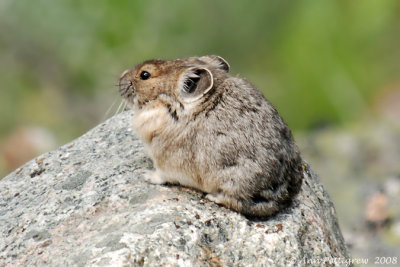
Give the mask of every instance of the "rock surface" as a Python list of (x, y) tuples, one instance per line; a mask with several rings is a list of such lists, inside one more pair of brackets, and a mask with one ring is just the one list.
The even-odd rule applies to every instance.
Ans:
[(235, 212), (227, 209), (205, 199), (202, 193), (184, 187), (151, 185), (140, 178), (144, 170), (152, 167), (150, 159), (145, 156), (143, 145), (130, 128), (132, 113), (128, 111), (112, 118), (70, 143), (54, 151), (45, 154), (33, 160), (0, 181), (0, 266), (39, 266), (43, 265), (60, 266), (120, 266), (124, 265), (143, 266), (189, 266), (193, 265), (212, 266), (251, 266), (345, 265), (349, 259), (342, 235), (338, 226), (334, 207), (322, 185), (308, 166), (305, 171), (306, 177), (300, 193), (290, 208), (266, 220), (250, 220)]

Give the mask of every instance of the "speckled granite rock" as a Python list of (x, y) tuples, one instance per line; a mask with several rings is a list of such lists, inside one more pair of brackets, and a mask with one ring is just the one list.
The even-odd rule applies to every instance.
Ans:
[(131, 112), (127, 111), (112, 118), (81, 137), (59, 149), (36, 158), (0, 181), (0, 266), (42, 265), (63, 266), (112, 266), (130, 265), (161, 266), (222, 265), (226, 266), (239, 265), (243, 266), (256, 265), (271, 266), (318, 265), (330, 258), (333, 265), (340, 265), (349, 257), (336, 219), (334, 207), (317, 177), (307, 168), (305, 181), (300, 194), (292, 207), (275, 216), (263, 221), (249, 220), (237, 213), (226, 209), (204, 199), (202, 193), (182, 187), (149, 185), (140, 177), (144, 169), (151, 168), (151, 161), (145, 157), (142, 144), (130, 128)]

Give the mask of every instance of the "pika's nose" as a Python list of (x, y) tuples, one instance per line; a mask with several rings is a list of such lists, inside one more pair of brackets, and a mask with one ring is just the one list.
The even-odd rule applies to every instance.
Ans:
[[(128, 72), (124, 72), (125, 74), (121, 75), (121, 77), (119, 80), (119, 91), (121, 95), (122, 96), (126, 96), (133, 93), (134, 89), (133, 83), (130, 79), (125, 76), (127, 75), (124, 75)], [(130, 91), (131, 89), (131, 93)]]

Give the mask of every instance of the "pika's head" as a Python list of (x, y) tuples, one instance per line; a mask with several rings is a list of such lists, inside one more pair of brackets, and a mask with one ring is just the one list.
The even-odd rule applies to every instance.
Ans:
[(216, 56), (204, 56), (202, 57), (192, 57), (183, 59), (171, 60), (160, 60), (156, 59), (146, 61), (124, 72), (121, 76), (119, 82), (120, 94), (137, 109), (139, 110), (156, 101), (169, 105), (179, 105), (184, 108), (186, 106), (198, 102), (208, 94), (211, 94), (216, 87), (226, 78), (230, 68), (228, 63), (222, 57)]

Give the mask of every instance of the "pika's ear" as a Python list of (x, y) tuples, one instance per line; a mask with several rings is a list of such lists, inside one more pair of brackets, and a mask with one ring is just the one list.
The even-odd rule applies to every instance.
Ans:
[(208, 55), (210, 56), (206, 56), (200, 57), (200, 61), (201, 60), (219, 69), (221, 69), (227, 72), (229, 72), (230, 68), (230, 66), (228, 62), (226, 60), (219, 56), (215, 55)]
[(184, 101), (188, 103), (193, 102), (199, 99), (210, 90), (213, 86), (213, 75), (209, 69), (205, 68), (197, 67), (195, 68), (191, 68), (187, 71), (182, 74), (179, 83), (179, 87), (180, 93), (184, 100)]

